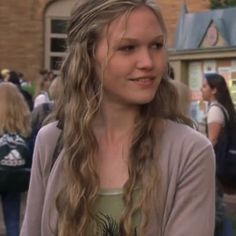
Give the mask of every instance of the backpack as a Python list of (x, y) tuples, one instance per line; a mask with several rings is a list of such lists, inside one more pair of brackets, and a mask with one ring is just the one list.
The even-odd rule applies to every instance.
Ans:
[(224, 115), (225, 122), (225, 126), (222, 130), (219, 137), (218, 141), (214, 148), (215, 149), (216, 159), (216, 176), (219, 181), (223, 187), (223, 191), (226, 193), (231, 193), (236, 192), (236, 121), (232, 122), (229, 122), (229, 119), (225, 109), (222, 105), (218, 104), (214, 104), (213, 106), (218, 106), (222, 111)]
[(30, 177), (30, 168), (31, 158), (29, 149), (27, 143), (25, 139), (19, 135), (15, 133), (6, 133), (0, 136), (0, 192), (24, 192), (28, 190), (29, 183)]

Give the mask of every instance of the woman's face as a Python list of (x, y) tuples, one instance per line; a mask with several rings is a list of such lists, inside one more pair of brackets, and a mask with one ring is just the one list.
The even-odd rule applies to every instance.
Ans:
[(44, 78), (43, 85), (43, 90), (48, 91), (49, 88), (51, 84), (51, 81), (49, 77), (45, 77), (47, 78)]
[(210, 101), (214, 100), (215, 89), (211, 89), (211, 88), (208, 83), (206, 79), (204, 79), (203, 84), (201, 90), (202, 95), (202, 99), (205, 101)]
[(97, 63), (96, 68), (99, 79), (103, 80), (104, 100), (106, 101), (125, 104), (145, 104), (150, 102), (154, 98), (162, 77), (166, 64), (166, 51), (164, 47), (164, 34), (154, 13), (146, 7), (135, 8), (129, 15), (123, 15), (115, 20), (108, 26), (104, 30), (96, 49), (96, 57)]

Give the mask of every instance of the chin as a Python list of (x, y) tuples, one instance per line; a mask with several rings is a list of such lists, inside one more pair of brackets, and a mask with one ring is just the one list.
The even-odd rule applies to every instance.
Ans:
[(155, 94), (152, 96), (147, 96), (140, 98), (136, 100), (136, 104), (138, 104), (142, 105), (147, 104), (153, 101), (153, 100), (155, 96)]

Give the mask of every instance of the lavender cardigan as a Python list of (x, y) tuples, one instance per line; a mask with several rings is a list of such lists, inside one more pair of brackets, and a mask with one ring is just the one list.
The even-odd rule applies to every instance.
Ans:
[[(214, 232), (215, 204), (215, 164), (213, 151), (211, 143), (203, 136), (199, 133), (188, 127), (168, 120), (161, 143), (161, 153), (159, 157), (159, 162), (162, 172), (161, 186), (158, 190), (159, 197), (158, 204), (159, 208), (157, 213), (155, 206), (157, 203), (156, 199), (150, 200), (151, 207), (148, 230), (144, 236), (213, 236)], [(55, 199), (63, 183), (63, 177), (61, 161), (63, 151), (59, 156), (50, 173), (52, 155), (60, 130), (56, 127), (57, 121), (42, 128), (37, 137), (33, 160), (32, 172), (24, 221), (21, 231), (21, 236), (53, 236), (56, 230), (57, 214), (55, 206)]]

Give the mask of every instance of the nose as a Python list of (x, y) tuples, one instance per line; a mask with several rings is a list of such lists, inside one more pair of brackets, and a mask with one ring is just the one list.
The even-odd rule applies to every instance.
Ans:
[(153, 67), (154, 61), (153, 63), (153, 58), (151, 53), (148, 49), (144, 49), (139, 51), (141, 52), (139, 53), (136, 65), (138, 69), (147, 70), (151, 70)]

